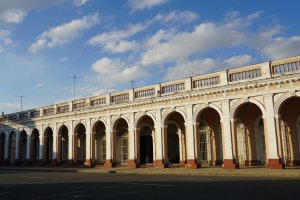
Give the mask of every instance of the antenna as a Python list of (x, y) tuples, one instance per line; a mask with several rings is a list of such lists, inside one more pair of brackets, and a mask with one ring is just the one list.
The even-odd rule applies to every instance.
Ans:
[(71, 76), (73, 77), (68, 77), (68, 79), (73, 79), (73, 99), (75, 102), (76, 98), (76, 79), (81, 78), (75, 75)]
[(74, 92), (73, 90), (74, 94), (74, 98), (73, 96), (75, 102), (76, 97), (76, 80), (77, 76), (75, 74), (73, 77), (73, 88)]
[(131, 82), (132, 89), (134, 89), (134, 83), (137, 82), (133, 80), (129, 81)]
[(26, 97), (22, 95), (16, 97), (20, 97), (20, 112), (24, 111), (23, 110), (23, 98), (28, 98), (30, 97)]

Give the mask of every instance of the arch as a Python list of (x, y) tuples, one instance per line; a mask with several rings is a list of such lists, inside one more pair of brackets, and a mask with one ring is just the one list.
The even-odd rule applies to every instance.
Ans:
[(36, 163), (39, 158), (40, 146), (40, 133), (39, 129), (35, 127), (34, 129), (33, 127), (31, 134), (30, 133), (31, 138), (30, 147), (30, 158), (31, 162)]
[(240, 107), (241, 106), (246, 103), (252, 103), (259, 107), (259, 108), (262, 113), (262, 115), (265, 115), (266, 111), (265, 113), (265, 108), (263, 104), (259, 101), (255, 99), (251, 98), (247, 99), (241, 99), (236, 102), (231, 106), (230, 111), (230, 119), (234, 119), (234, 117), (236, 113)]
[(5, 156), (5, 146), (6, 136), (5, 132), (0, 132), (0, 164), (4, 162)]
[(79, 123), (78, 122), (74, 128), (74, 149), (74, 161), (77, 162), (75, 163), (83, 166), (86, 160), (86, 130), (87, 130), (85, 125), (81, 120)]
[(33, 133), (34, 134), (38, 133), (39, 135), (40, 131), (37, 127), (34, 127), (29, 134), (31, 137)]
[(278, 103), (278, 112), (279, 132), (281, 136), (282, 154), (283, 160), (287, 166), (300, 165), (300, 143), (299, 138), (300, 140), (299, 129), (299, 122), (300, 110), (298, 109), (300, 105), (300, 97), (292, 95), (287, 94), (282, 96), (281, 101), (280, 99), (281, 104)]
[(207, 109), (211, 108), (215, 110), (219, 115), (220, 116), (220, 120), (224, 119), (223, 118), (223, 114), (222, 111), (218, 106), (211, 104), (207, 105), (209, 106), (201, 105), (194, 110), (193, 113), (193, 122), (196, 122), (199, 116)]
[(64, 124), (61, 124), (58, 129), (57, 136), (58, 134), (57, 145), (57, 162), (60, 164), (64, 164), (67, 162), (68, 158), (69, 148), (68, 149), (69, 143), (69, 138), (70, 132), (68, 126)]
[(105, 130), (106, 130), (106, 125), (104, 121), (100, 119), (96, 121), (92, 124), (91, 128), (92, 126), (92, 132), (94, 132), (98, 125), (101, 124), (103, 125)]
[(127, 164), (129, 156), (128, 153), (129, 153), (128, 148), (129, 143), (128, 142), (129, 134), (128, 132), (129, 124), (125, 117), (118, 117), (117, 120), (115, 120), (112, 127), (113, 133), (112, 137), (113, 139), (113, 157), (116, 164), (120, 165)]
[(170, 108), (164, 112), (162, 116), (162, 120), (161, 120), (163, 124), (165, 123), (166, 119), (174, 113), (176, 113), (174, 112), (180, 113), (184, 120), (185, 123), (186, 121), (186, 115), (184, 111), (178, 108)]
[(79, 128), (81, 127), (79, 126), (83, 126), (86, 131), (86, 126), (83, 122), (79, 121), (75, 123), (74, 126), (74, 132), (72, 133), (77, 133)]
[(149, 116), (153, 121), (154, 123), (155, 121), (155, 117), (152, 113), (146, 112), (142, 112), (137, 115), (139, 116), (136, 116), (135, 121), (135, 127), (137, 127), (140, 122), (145, 116)]
[(101, 165), (105, 163), (106, 159), (106, 124), (103, 119), (98, 119), (96, 120), (95, 120), (92, 126), (92, 142), (91, 146), (92, 150), (92, 165), (99, 164)]
[(300, 97), (299, 94), (298, 96), (296, 92), (295, 94), (293, 93), (289, 93), (291, 92), (287, 93), (286, 93), (282, 95), (275, 101), (274, 106), (274, 113), (275, 115), (279, 115), (280, 109), (284, 102), (292, 97)]
[(16, 130), (11, 130), (9, 133), (8, 139), (9, 137), (8, 150), (8, 160), (10, 164), (14, 164), (15, 160), (16, 143), (17, 135), (15, 131)]
[(45, 163), (49, 163), (52, 159), (53, 153), (53, 138), (54, 134), (53, 129), (49, 124), (44, 130), (43, 137), (43, 160)]
[(116, 130), (114, 128), (116, 124), (117, 124), (119, 120), (124, 119), (129, 126), (129, 123), (130, 125), (129, 120), (126, 116), (122, 115), (118, 115), (120, 116), (115, 116), (111, 122), (111, 124), (112, 130)]
[(260, 165), (264, 166), (266, 160), (265, 141), (265, 127), (263, 122), (261, 126), (258, 126), (260, 122), (262, 122), (263, 111), (259, 105), (250, 101), (243, 102), (239, 100), (233, 107), (232, 114), (234, 114), (230, 117), (237, 120), (233, 120), (234, 153), (236, 158), (236, 162), (241, 166), (247, 166)]
[(26, 158), (27, 142), (28, 137), (27, 139), (27, 137), (28, 135), (26, 131), (25, 130), (24, 128), (20, 133), (19, 138), (19, 159), (21, 162), (25, 162)]
[(102, 118), (97, 118), (93, 119), (91, 124), (92, 130), (93, 130), (97, 123), (102, 122), (104, 125), (106, 129), (107, 125), (107, 122)]

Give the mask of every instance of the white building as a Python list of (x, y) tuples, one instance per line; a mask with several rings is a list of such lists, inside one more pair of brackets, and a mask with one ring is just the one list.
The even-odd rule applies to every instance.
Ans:
[(152, 164), (157, 167), (167, 167), (168, 162), (184, 166), (188, 168), (197, 168), (203, 165), (221, 165), (225, 168), (236, 168), (247, 165), (261, 165), (271, 168), (280, 168), (300, 164), (300, 56), (257, 64), (179, 80), (149, 86), (135, 89), (77, 100), (7, 115), (0, 118), (0, 163), (5, 164), (44, 164), (51, 163), (56, 166), (67, 162), (71, 166), (84, 164), (88, 166), (103, 165), (108, 168), (118, 165), (122, 165), (135, 168), (143, 164)]

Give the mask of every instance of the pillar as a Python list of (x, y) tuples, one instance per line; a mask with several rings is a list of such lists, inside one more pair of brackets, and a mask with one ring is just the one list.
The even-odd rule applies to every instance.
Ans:
[(113, 144), (113, 131), (111, 127), (111, 117), (110, 115), (107, 119), (106, 134), (106, 160), (104, 164), (105, 169), (106, 168), (110, 168), (115, 167), (115, 164), (113, 160), (113, 150), (112, 152)]
[(44, 138), (42, 134), (40, 134), (39, 137), (39, 156), (37, 162), (38, 166), (41, 166), (43, 163), (43, 140)]
[(128, 158), (128, 162), (127, 166), (130, 168), (137, 168), (136, 160), (136, 156), (135, 140), (136, 134), (134, 124), (134, 113), (130, 113), (129, 118), (129, 125), (128, 129), (129, 129), (128, 148), (129, 152), (128, 151), (129, 156)]
[(274, 108), (273, 95), (268, 95), (264, 96), (264, 101), (266, 109), (266, 112), (264, 118), (265, 125), (264, 125), (267, 142), (266, 148), (268, 148), (267, 153), (268, 151), (267, 160), (267, 168), (277, 169), (281, 169), (285, 168), (285, 166), (281, 161), (278, 154), (279, 149), (278, 146), (277, 133), (275, 123), (275, 117)]
[(58, 145), (58, 137), (57, 126), (58, 125), (54, 124), (53, 133), (53, 137), (52, 146), (53, 144), (52, 151), (52, 158), (51, 162), (53, 166), (57, 166), (57, 161), (58, 147), (57, 149)]
[(74, 136), (73, 123), (71, 120), (70, 125), (68, 133), (68, 166), (70, 167), (74, 166), (73, 159), (74, 159), (73, 154), (74, 156), (73, 152), (73, 148), (74, 150), (73, 145), (74, 145), (73, 142), (74, 138), (73, 138)]
[(162, 120), (161, 109), (157, 109), (156, 112), (155, 130), (155, 144), (156, 144), (153, 148), (157, 149), (154, 151), (156, 152), (155, 159), (153, 162), (154, 167), (165, 167), (163, 153), (163, 140), (162, 125), (161, 118)]
[(232, 128), (230, 122), (230, 103), (228, 99), (222, 101), (222, 106), (223, 116), (221, 116), (221, 120), (223, 137), (223, 145), (224, 143), (223, 150), (223, 168), (228, 169), (235, 169), (239, 167), (235, 162), (233, 154), (233, 145), (232, 132)]
[(91, 120), (89, 119), (87, 119), (86, 136), (86, 158), (85, 163), (84, 165), (88, 167), (92, 167), (92, 162), (91, 157), (92, 159), (91, 150), (91, 140), (92, 136), (91, 138), (92, 133), (91, 128)]
[(196, 152), (195, 139), (195, 135), (193, 121), (193, 109), (192, 105), (187, 105), (186, 108), (187, 119), (185, 124), (186, 136), (186, 140), (187, 162), (184, 168), (191, 169), (195, 169), (201, 167), (201, 164), (198, 164), (196, 158)]
[(19, 148), (20, 142), (20, 131), (16, 131), (15, 134), (15, 146), (16, 144), (15, 149), (15, 162), (13, 163), (18, 164), (19, 162), (19, 154), (20, 146)]
[(9, 154), (8, 156), (9, 148), (9, 138), (10, 134), (8, 131), (4, 134), (6, 135), (5, 138), (5, 160), (4, 158), (6, 165), (8, 161), (8, 158)]
[(27, 135), (27, 139), (26, 152), (26, 165), (29, 165), (30, 163), (31, 148), (31, 136), (29, 135)]

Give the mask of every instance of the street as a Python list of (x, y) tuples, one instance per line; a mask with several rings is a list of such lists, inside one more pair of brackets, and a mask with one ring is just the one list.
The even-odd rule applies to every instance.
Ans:
[(28, 199), (32, 200), (55, 199), (180, 199), (184, 198), (203, 199), (300, 199), (300, 178), (295, 178), (240, 177), (193, 176), (183, 175), (144, 175), (106, 174), (86, 174), (75, 172), (43, 172), (21, 171), (0, 170), (0, 200), (11, 199)]

